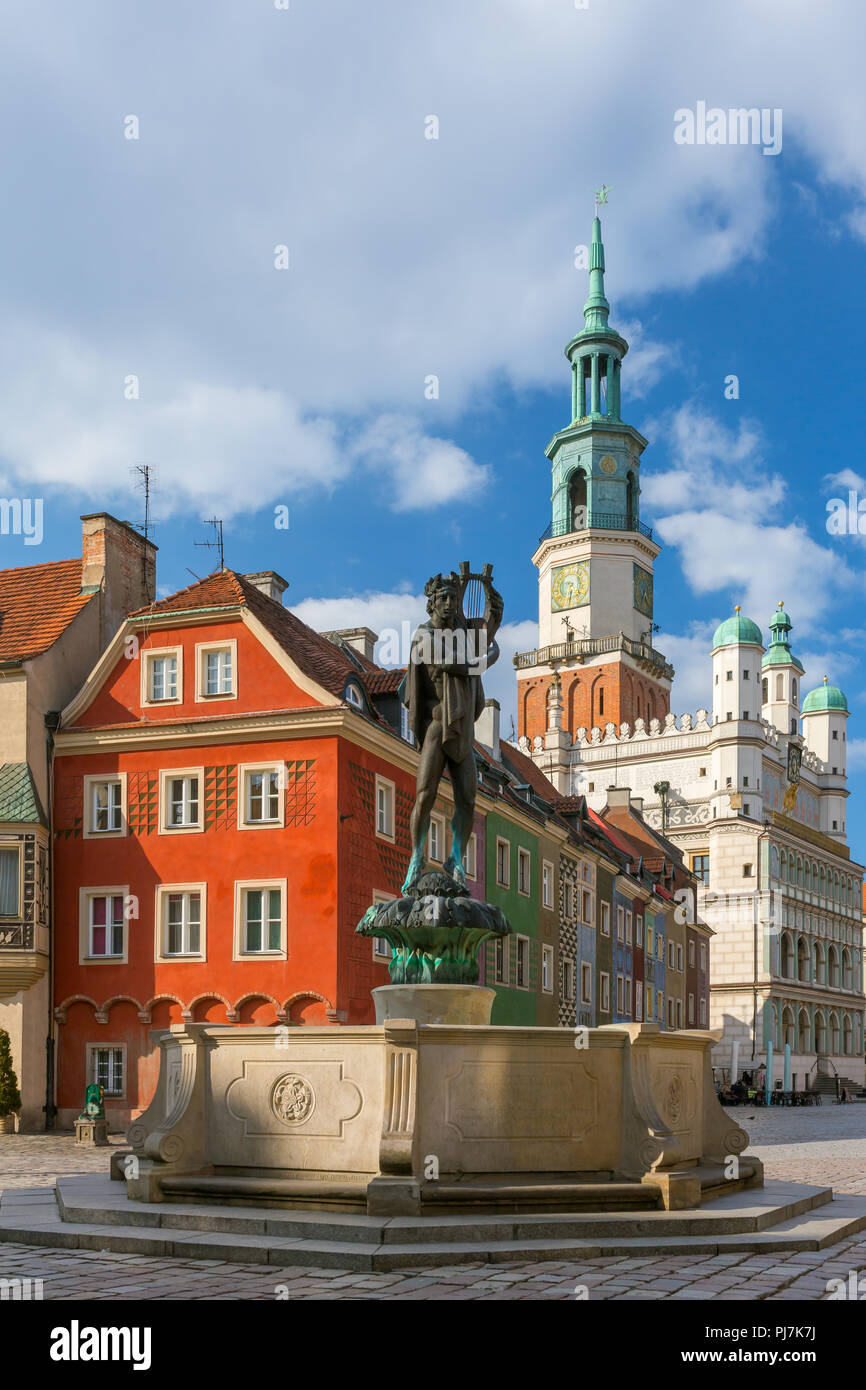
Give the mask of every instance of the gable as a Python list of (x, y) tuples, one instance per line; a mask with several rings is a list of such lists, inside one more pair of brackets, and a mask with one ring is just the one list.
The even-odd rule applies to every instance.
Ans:
[[(64, 727), (79, 728), (186, 719), (225, 718), (282, 709), (306, 708), (337, 702), (325, 691), (318, 688), (251, 616), (238, 614), (227, 620), (154, 627), (127, 625), (91, 678), (94, 686), (69, 706), (70, 720)], [(202, 671), (206, 648), (230, 650), (234, 694), (207, 695)], [(150, 702), (148, 677), (154, 656), (160, 653), (177, 656), (178, 698)]]

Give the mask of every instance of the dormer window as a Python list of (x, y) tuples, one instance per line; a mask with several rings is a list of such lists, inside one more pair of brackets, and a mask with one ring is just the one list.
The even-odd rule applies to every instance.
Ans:
[(237, 641), (233, 639), (220, 642), (196, 644), (196, 700), (200, 701), (237, 698)]
[(151, 650), (144, 652), (142, 659), (142, 704), (179, 703), (182, 697), (182, 649), (177, 647)]
[(363, 698), (359, 686), (351, 681), (347, 686), (345, 692), (345, 699), (348, 704), (355, 709), (359, 710), (363, 710), (364, 706)]

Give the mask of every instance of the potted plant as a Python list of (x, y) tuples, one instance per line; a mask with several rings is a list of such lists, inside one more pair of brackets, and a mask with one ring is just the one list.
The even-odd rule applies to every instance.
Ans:
[(0, 1133), (10, 1133), (14, 1131), (14, 1117), (20, 1110), (22, 1103), (16, 1074), (13, 1068), (9, 1034), (0, 1028)]

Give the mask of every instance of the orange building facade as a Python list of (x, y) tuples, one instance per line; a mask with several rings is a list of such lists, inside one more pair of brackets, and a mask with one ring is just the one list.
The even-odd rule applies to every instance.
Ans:
[(68, 1124), (80, 1110), (87, 1081), (103, 1082), (110, 1119), (121, 1125), (149, 1103), (158, 1065), (149, 1030), (189, 1021), (273, 1024), (373, 1022), (372, 987), (388, 982), (386, 963), (369, 939), (354, 936), (355, 924), (376, 897), (397, 895), (409, 853), (408, 832), (416, 753), (381, 713), (401, 674), (381, 672), (363, 655), (313, 632), (282, 606), (271, 575), (259, 586), (227, 570), (129, 618), (78, 696), (64, 712), (56, 739), (54, 790), (55, 1003), (59, 1123)]

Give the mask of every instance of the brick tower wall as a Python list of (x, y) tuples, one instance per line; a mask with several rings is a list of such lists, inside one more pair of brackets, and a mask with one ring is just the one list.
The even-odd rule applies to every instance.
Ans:
[[(636, 718), (641, 717), (648, 725), (651, 718), (663, 719), (670, 709), (670, 695), (666, 687), (656, 680), (617, 661), (560, 673), (563, 727), (574, 736), (578, 728), (605, 727), (606, 723), (634, 725)], [(532, 739), (545, 734), (547, 727), (547, 698), (554, 676), (550, 673), (542, 676), (518, 677), (518, 735)]]

